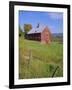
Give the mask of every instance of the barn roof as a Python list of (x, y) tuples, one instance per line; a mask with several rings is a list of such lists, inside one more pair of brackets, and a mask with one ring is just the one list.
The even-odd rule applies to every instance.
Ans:
[(40, 25), (37, 29), (37, 27), (30, 30), (27, 34), (39, 33), (43, 32), (43, 31), (46, 26), (44, 26)]

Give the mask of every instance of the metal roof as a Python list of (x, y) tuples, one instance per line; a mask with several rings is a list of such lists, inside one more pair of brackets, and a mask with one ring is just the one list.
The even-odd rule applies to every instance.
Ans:
[(46, 26), (39, 26), (37, 29), (37, 27), (30, 30), (27, 34), (39, 33), (41, 33), (44, 29)]

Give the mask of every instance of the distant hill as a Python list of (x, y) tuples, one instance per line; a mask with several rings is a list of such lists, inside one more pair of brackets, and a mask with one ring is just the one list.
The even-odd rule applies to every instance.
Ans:
[(53, 36), (52, 41), (63, 43), (63, 33), (53, 33), (52, 36), (52, 38)]
[(63, 37), (63, 33), (53, 33), (52, 35), (55, 37)]

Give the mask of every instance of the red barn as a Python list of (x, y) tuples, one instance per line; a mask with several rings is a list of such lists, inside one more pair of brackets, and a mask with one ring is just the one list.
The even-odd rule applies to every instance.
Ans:
[(27, 33), (26, 38), (30, 40), (39, 41), (42, 43), (51, 43), (52, 39), (52, 35), (48, 27), (43, 26), (39, 26), (39, 23), (38, 26), (35, 28), (31, 30)]

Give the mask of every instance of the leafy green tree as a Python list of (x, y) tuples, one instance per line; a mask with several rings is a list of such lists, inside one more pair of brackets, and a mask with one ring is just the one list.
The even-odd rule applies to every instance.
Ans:
[(32, 25), (30, 24), (24, 24), (24, 30), (26, 35), (27, 33), (28, 32), (32, 29)]
[(22, 31), (20, 25), (19, 26), (19, 36), (23, 35), (22, 34)]

